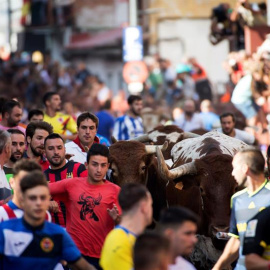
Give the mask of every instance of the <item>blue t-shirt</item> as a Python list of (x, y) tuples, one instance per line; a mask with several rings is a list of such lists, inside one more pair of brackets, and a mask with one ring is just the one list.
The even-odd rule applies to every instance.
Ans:
[(96, 115), (99, 119), (98, 134), (102, 135), (104, 137), (108, 140), (110, 141), (111, 139), (111, 134), (114, 127), (114, 123), (115, 121), (112, 115), (105, 111), (101, 111), (97, 113), (96, 114)]
[(23, 218), (19, 219), (13, 219), (0, 223), (0, 269), (4, 269), (37, 270), (53, 270), (56, 265), (62, 260), (72, 263), (77, 261), (81, 256), (80, 252), (66, 231), (58, 225), (45, 221), (40, 227), (33, 227), (26, 222)]

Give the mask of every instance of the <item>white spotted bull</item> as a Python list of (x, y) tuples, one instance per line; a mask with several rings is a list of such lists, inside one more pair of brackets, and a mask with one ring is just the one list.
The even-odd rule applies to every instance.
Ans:
[(232, 158), (238, 151), (248, 147), (246, 144), (239, 140), (230, 137), (216, 131), (213, 131), (196, 138), (188, 139), (181, 141), (173, 146), (171, 153), (174, 164), (169, 170), (161, 152), (158, 148), (157, 152), (159, 172), (162, 178), (167, 185), (166, 195), (167, 205), (180, 205), (188, 207), (198, 214), (199, 214), (202, 220), (201, 229), (201, 234), (208, 236), (214, 239), (217, 233), (227, 231), (229, 227), (230, 211), (230, 199), (236, 190), (237, 184), (232, 175)]

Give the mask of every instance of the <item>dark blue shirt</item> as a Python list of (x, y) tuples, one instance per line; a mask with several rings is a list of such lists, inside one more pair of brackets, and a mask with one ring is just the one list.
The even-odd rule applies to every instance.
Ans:
[(111, 134), (114, 127), (114, 123), (115, 121), (112, 115), (105, 111), (101, 111), (96, 114), (96, 115), (99, 119), (98, 134), (102, 135), (104, 137), (108, 140), (111, 141)]
[(76, 262), (81, 256), (80, 252), (66, 231), (58, 225), (45, 221), (40, 227), (33, 227), (30, 225), (23, 219), (13, 219), (0, 223), (0, 269), (40, 270), (43, 269), (49, 270), (53, 270), (56, 265), (62, 260), (72, 263)]

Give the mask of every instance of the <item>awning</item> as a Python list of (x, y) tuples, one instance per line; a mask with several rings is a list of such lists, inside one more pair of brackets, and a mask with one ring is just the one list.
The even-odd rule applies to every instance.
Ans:
[(102, 47), (117, 44), (122, 38), (122, 28), (112, 29), (114, 30), (104, 31), (96, 34), (82, 33), (76, 34), (72, 34), (70, 42), (65, 48), (69, 50), (88, 49), (98, 47)]

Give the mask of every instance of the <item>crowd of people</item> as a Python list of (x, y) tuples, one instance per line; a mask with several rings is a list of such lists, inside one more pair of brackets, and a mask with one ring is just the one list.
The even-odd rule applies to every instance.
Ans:
[[(142, 117), (143, 99), (138, 95), (130, 95), (127, 100), (128, 108), (125, 114), (114, 120), (112, 115), (106, 110), (99, 112), (100, 117), (88, 111), (81, 113), (75, 118), (61, 111), (61, 97), (59, 92), (47, 91), (43, 97), (44, 110), (41, 108), (30, 110), (27, 116), (29, 123), (26, 125), (21, 123), (23, 108), (19, 101), (12, 99), (3, 99), (2, 112), (2, 120), (0, 126), (0, 182), (0, 262), (4, 269), (16, 269), (20, 264), (20, 269), (40, 268), (53, 269), (68, 269), (72, 266), (76, 269), (136, 269), (141, 270), (162, 269), (195, 269), (193, 265), (183, 258), (191, 254), (197, 241), (196, 234), (199, 223), (198, 217), (187, 209), (179, 207), (170, 207), (162, 212), (156, 229), (151, 232), (145, 231), (146, 227), (152, 223), (153, 212), (151, 195), (145, 186), (138, 183), (130, 183), (120, 187), (109, 180), (109, 146), (111, 133), (119, 140), (130, 140), (143, 134), (144, 129)], [(221, 269), (235, 260), (240, 249), (239, 265), (244, 265), (245, 260), (242, 254), (252, 254), (247, 256), (247, 262), (253, 263), (253, 256), (264, 264), (263, 253), (265, 249), (258, 247), (259, 253), (253, 249), (250, 241), (259, 241), (255, 237), (256, 226), (250, 220), (251, 227), (244, 238), (245, 228), (241, 227), (262, 208), (269, 205), (267, 199), (269, 188), (264, 176), (264, 158), (259, 150), (249, 150), (236, 155), (233, 161), (233, 175), (240, 186), (246, 181), (247, 189), (235, 194), (233, 198), (230, 232), (232, 236), (223, 254), (213, 269)], [(233, 113), (226, 112), (219, 116), (213, 112), (211, 100), (204, 100), (201, 104), (201, 113), (196, 112), (196, 100), (186, 98), (183, 102), (183, 111), (174, 123), (187, 132), (196, 129), (216, 129), (229, 136), (237, 138), (251, 145), (257, 144), (255, 137), (245, 131), (235, 128), (236, 119)], [(106, 134), (99, 135), (101, 125), (106, 130)], [(262, 216), (263, 222), (268, 217), (266, 209)], [(259, 234), (262, 239), (266, 239), (264, 234)], [(113, 124), (106, 123), (111, 119)]]
[(175, 125), (184, 131), (202, 134), (214, 130), (244, 142), (252, 147), (235, 155), (232, 164), (234, 177), (240, 187), (247, 187), (232, 197), (232, 207), (229, 240), (220, 258), (213, 269), (224, 269), (238, 259), (236, 269), (269, 269), (269, 239), (267, 230), (269, 223), (269, 184), (264, 175), (265, 158), (257, 146), (261, 146), (266, 152), (268, 168), (269, 164), (270, 149), (266, 149), (258, 134), (269, 134), (267, 116), (269, 112), (269, 51), (262, 46), (255, 55), (250, 56), (241, 51), (230, 54), (224, 65), (230, 76), (230, 87), (228, 91), (228, 106), (220, 105), (226, 98), (213, 96), (212, 86), (203, 67), (193, 57), (174, 67), (169, 60), (155, 56), (144, 59), (150, 73), (141, 95), (127, 95), (121, 90), (116, 96), (98, 76), (91, 74), (83, 62), (75, 66), (63, 67), (46, 56), (42, 65), (24, 60), (22, 53), (18, 53), (10, 61), (2, 62), (0, 72), (0, 92), (5, 94), (0, 98), (1, 121), (0, 126), (0, 269), (74, 269), (132, 270), (173, 270), (180, 269), (195, 270), (194, 266), (186, 259), (193, 251), (197, 241), (196, 233), (199, 226), (199, 218), (192, 212), (182, 207), (171, 207), (162, 211), (156, 228), (152, 231), (145, 230), (153, 220), (152, 197), (146, 187), (138, 183), (129, 183), (121, 187), (113, 183), (110, 178), (109, 147), (115, 140), (131, 140), (144, 134), (154, 124), (145, 115), (161, 111), (155, 125)]
[(237, 0), (234, 6), (232, 6), (228, 3), (221, 3), (217, 6), (212, 9), (211, 20), (211, 32), (209, 38), (210, 42), (215, 45), (222, 41), (226, 39), (229, 41), (230, 47), (230, 51), (237, 51), (245, 48), (245, 44), (244, 27), (250, 27), (267, 26), (267, 6), (264, 0), (258, 3), (253, 3), (248, 0)]

